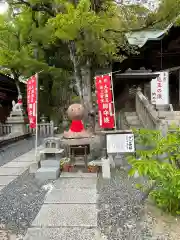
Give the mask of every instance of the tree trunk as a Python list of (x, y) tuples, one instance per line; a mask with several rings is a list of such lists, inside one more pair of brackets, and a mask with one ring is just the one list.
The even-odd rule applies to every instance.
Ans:
[(82, 89), (82, 81), (78, 66), (77, 58), (76, 56), (76, 52), (75, 45), (73, 41), (71, 41), (69, 45), (70, 57), (71, 60), (73, 64), (74, 72), (75, 79), (76, 83), (77, 90), (81, 100), (81, 102), (83, 98)]
[(90, 61), (88, 59), (85, 66), (81, 67), (82, 82), (83, 90), (83, 95), (84, 105), (86, 109), (86, 114), (85, 119), (87, 123), (88, 121), (89, 129), (90, 131), (94, 132), (95, 126), (95, 113), (93, 109), (92, 98), (92, 90), (91, 86), (92, 80), (92, 70)]
[(87, 61), (85, 66), (81, 67), (82, 83), (82, 90), (84, 105), (88, 111), (91, 111), (92, 109), (92, 96), (91, 85), (92, 75), (91, 66), (89, 61)]
[(22, 96), (20, 87), (19, 82), (19, 76), (17, 72), (16, 74), (16, 72), (12, 70), (12, 75), (15, 82), (18, 94), (18, 96)]
[(91, 87), (92, 73), (91, 64), (90, 60), (87, 60), (85, 65), (80, 68), (79, 64), (77, 60), (75, 45), (75, 44), (72, 40), (69, 45), (70, 55), (71, 60), (73, 64), (74, 69), (74, 73), (76, 82), (76, 85), (81, 101), (85, 108), (85, 114), (84, 118), (85, 122), (89, 123), (90, 127), (93, 129), (94, 129), (93, 124), (94, 126), (94, 116), (92, 108), (92, 98)]
[(18, 96), (22, 96), (21, 91), (19, 84), (19, 81), (17, 80), (15, 80), (16, 88), (17, 88)]

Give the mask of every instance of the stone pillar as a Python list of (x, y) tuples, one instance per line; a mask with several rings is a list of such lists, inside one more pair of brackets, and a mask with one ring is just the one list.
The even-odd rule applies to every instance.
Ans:
[(144, 94), (150, 101), (150, 83), (148, 82), (149, 83), (145, 83), (144, 86)]

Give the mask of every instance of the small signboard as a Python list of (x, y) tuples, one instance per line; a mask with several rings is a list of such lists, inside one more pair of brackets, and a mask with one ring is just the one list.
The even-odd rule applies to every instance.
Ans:
[(160, 105), (169, 104), (169, 72), (167, 71), (163, 72), (159, 72), (159, 76), (151, 81), (151, 103), (153, 104)]
[(115, 134), (108, 134), (107, 133), (106, 138), (107, 154), (118, 153), (131, 153), (135, 152), (134, 139), (134, 134), (130, 133), (117, 133)]

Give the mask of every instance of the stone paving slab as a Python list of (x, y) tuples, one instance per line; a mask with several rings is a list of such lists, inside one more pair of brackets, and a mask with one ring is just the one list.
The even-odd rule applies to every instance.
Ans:
[(4, 186), (9, 184), (11, 182), (17, 178), (17, 176), (0, 176), (0, 186)]
[(3, 166), (3, 167), (8, 168), (25, 168), (29, 167), (31, 163), (29, 162), (22, 162), (18, 161), (20, 162), (10, 162), (4, 165)]
[(32, 224), (32, 226), (37, 227), (97, 227), (97, 212), (96, 205), (94, 204), (46, 204), (44, 205), (43, 205), (40, 211), (35, 219)]
[(60, 178), (96, 178), (97, 180), (97, 173), (90, 173), (76, 172), (75, 173), (71, 172), (62, 172), (60, 176)]
[(60, 190), (54, 189), (49, 193), (46, 196), (44, 203), (65, 203), (70, 204), (68, 203), (75, 204), (96, 204), (96, 190), (94, 189), (74, 189), (76, 188), (65, 189), (65, 188)]
[(4, 230), (1, 230), (0, 228), (0, 240), (8, 240), (8, 232)]
[(73, 227), (71, 228), (64, 228), (60, 227), (62, 228), (32, 228), (28, 229), (28, 231), (24, 239), (25, 240), (95, 240), (95, 236), (96, 232), (94, 228), (93, 229)]
[(0, 192), (4, 187), (6, 186), (0, 186)]
[(5, 168), (4, 166), (0, 168), (0, 176), (19, 176), (20, 175), (28, 169), (26, 168)]
[(31, 155), (27, 156), (29, 155), (25, 156), (22, 156), (14, 159), (12, 162), (33, 162), (35, 160), (35, 156)]
[(42, 167), (40, 168), (39, 168), (35, 174), (35, 177), (38, 179), (43, 181), (48, 180), (55, 180), (59, 177), (60, 171), (60, 167)]
[(56, 180), (54, 184), (54, 188), (57, 189), (75, 188), (83, 188), (92, 189), (96, 189), (96, 185), (97, 179), (95, 178), (89, 178), (85, 179), (84, 177), (84, 179), (74, 178), (61, 178), (57, 180)]

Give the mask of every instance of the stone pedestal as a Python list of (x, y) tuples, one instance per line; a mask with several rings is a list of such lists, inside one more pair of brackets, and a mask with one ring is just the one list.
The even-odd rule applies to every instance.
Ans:
[(60, 159), (63, 154), (64, 151), (65, 150), (60, 148), (60, 140), (59, 138), (51, 137), (44, 140), (44, 147), (40, 152), (40, 160), (41, 166), (37, 171), (35, 175), (36, 178), (44, 180), (55, 180), (59, 177), (60, 171)]
[[(95, 135), (93, 136), (88, 138), (72, 139), (61, 138), (61, 147), (65, 149), (65, 151), (66, 157), (70, 158), (75, 164), (80, 161), (82, 162), (82, 165), (84, 165), (84, 161), (82, 155), (80, 158), (79, 154), (76, 154), (76, 150), (79, 148), (87, 147), (87, 151), (86, 152), (87, 156), (85, 156), (87, 160), (87, 164), (91, 161), (95, 159), (97, 159), (101, 157), (103, 148), (104, 148), (104, 142), (102, 141), (102, 137), (99, 135)], [(75, 148), (76, 148), (74, 153), (74, 150), (72, 155), (72, 149)], [(78, 150), (77, 153), (79, 152)], [(79, 159), (82, 158), (81, 160)]]
[(6, 123), (12, 125), (12, 129), (11, 134), (17, 134), (17, 133), (21, 135), (25, 134), (26, 132), (26, 125), (28, 121), (28, 119), (24, 116), (23, 111), (12, 111), (10, 115), (7, 119)]

